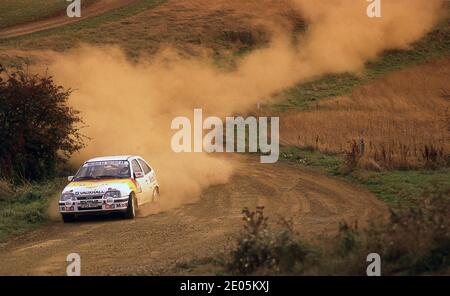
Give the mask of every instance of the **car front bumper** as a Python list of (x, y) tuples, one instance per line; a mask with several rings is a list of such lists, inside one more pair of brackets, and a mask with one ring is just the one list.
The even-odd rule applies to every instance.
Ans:
[(125, 211), (128, 206), (129, 197), (123, 197), (119, 198), (115, 198), (113, 203), (108, 204), (105, 199), (90, 199), (71, 201), (59, 201), (59, 210), (61, 214), (88, 214), (105, 212), (120, 211)]

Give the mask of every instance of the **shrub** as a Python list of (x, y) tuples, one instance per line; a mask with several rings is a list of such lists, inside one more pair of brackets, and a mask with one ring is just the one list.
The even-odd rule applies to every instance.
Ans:
[(351, 172), (358, 167), (358, 165), (360, 161), (364, 154), (364, 140), (360, 139), (358, 143), (354, 140), (350, 143), (350, 147), (349, 150), (345, 151), (344, 154), (344, 161), (342, 169), (341, 168), (342, 173), (347, 174)]
[(297, 238), (289, 221), (283, 220), (281, 231), (276, 232), (268, 228), (267, 222), (268, 218), (263, 213), (264, 207), (257, 207), (256, 211), (250, 211), (247, 207), (243, 210), (245, 225), (244, 227), (245, 231), (238, 240), (237, 247), (231, 252), (230, 261), (226, 263), (227, 270), (234, 274), (273, 273), (287, 273), (298, 272), (314, 257), (314, 253), (307, 244)]
[(359, 248), (361, 244), (361, 239), (359, 231), (358, 232), (357, 221), (353, 226), (346, 223), (339, 223), (339, 230), (337, 238), (337, 253), (341, 256), (347, 256), (352, 253), (355, 249)]
[(72, 90), (66, 90), (62, 87), (55, 85), (51, 77), (45, 76), (32, 75), (18, 67), (13, 68), (9, 71), (0, 65), (0, 178), (38, 180), (54, 176), (58, 162), (65, 159), (72, 153), (82, 148), (82, 136), (79, 132), (78, 125), (82, 122), (77, 112), (66, 104)]
[(450, 263), (448, 255), (450, 243), (450, 222), (448, 218), (450, 215), (450, 188), (427, 193), (423, 200), (421, 200), (417, 206), (391, 213), (391, 217), (386, 229), (379, 229), (369, 233), (368, 240), (368, 246), (378, 247), (381, 251), (380, 255), (385, 259), (385, 266), (384, 270), (385, 274), (396, 274), (401, 273), (408, 274), (412, 274), (437, 271), (446, 267), (448, 268)]
[(299, 239), (299, 235), (293, 231), (292, 223), (285, 220), (280, 229), (276, 230), (268, 227), (267, 220), (263, 213), (263, 208), (259, 208), (254, 212), (244, 209), (245, 230), (239, 238), (236, 247), (232, 252), (226, 267), (231, 274), (305, 274), (336, 275), (366, 275), (367, 264), (366, 259), (369, 253), (378, 253), (382, 257), (382, 275), (401, 275), (444, 274), (450, 272), (450, 222), (448, 218), (450, 214), (450, 188), (438, 188), (433, 191), (425, 193), (413, 206), (391, 210), (389, 217), (382, 222), (371, 223), (366, 229), (362, 230), (355, 224), (340, 223), (337, 236), (328, 240), (322, 240), (320, 249), (317, 245), (307, 243)]
[(450, 215), (450, 188), (442, 188), (433, 192), (425, 193), (421, 200), (417, 201), (415, 205), (402, 209), (391, 210), (387, 223), (373, 223), (363, 231), (344, 223), (340, 225), (340, 231), (333, 243), (334, 247), (327, 258), (322, 258), (321, 269), (333, 274), (356, 275), (365, 275), (365, 258), (370, 253), (379, 253), (382, 260), (382, 275), (412, 275), (447, 272), (450, 265), (449, 253), (450, 247), (450, 223), (448, 219)]

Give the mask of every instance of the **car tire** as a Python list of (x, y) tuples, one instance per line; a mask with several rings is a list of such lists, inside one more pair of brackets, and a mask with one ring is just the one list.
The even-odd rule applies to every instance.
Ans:
[(62, 214), (62, 219), (64, 223), (71, 223), (75, 221), (76, 219), (76, 218), (74, 214)]
[(152, 194), (152, 202), (158, 202), (160, 197), (159, 190), (159, 188), (157, 187), (155, 187)]
[(137, 207), (136, 203), (136, 199), (133, 193), (131, 193), (129, 198), (128, 205), (125, 216), (128, 219), (134, 219), (136, 216), (136, 211)]

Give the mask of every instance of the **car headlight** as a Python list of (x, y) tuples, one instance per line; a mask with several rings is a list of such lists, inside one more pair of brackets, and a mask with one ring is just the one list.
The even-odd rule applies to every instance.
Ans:
[(64, 192), (61, 196), (61, 201), (65, 201), (74, 199), (75, 197), (75, 195), (73, 193), (69, 192), (65, 193)]
[(110, 197), (111, 198), (120, 198), (121, 196), (121, 195), (120, 191), (115, 190), (113, 191), (108, 191), (104, 194), (103, 198), (106, 199)]
[(106, 198), (106, 204), (111, 205), (114, 203), (114, 199), (116, 198), (120, 198), (121, 194), (120, 191), (115, 191), (116, 190), (112, 191), (107, 191), (103, 197), (105, 200)]

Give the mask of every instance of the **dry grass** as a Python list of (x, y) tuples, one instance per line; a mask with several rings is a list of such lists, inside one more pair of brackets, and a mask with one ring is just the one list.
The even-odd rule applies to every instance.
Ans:
[(8, 197), (13, 194), (13, 190), (12, 187), (11, 182), (10, 182), (6, 180), (0, 179), (0, 200), (4, 199)]
[(58, 0), (47, 0), (43, 1), (29, 0), (2, 0), (0, 3), (0, 28), (4, 28), (10, 26), (25, 23), (43, 18), (60, 13), (64, 12), (68, 4), (64, 1)]
[(348, 162), (371, 169), (416, 168), (448, 165), (447, 161), (450, 154), (450, 88), (449, 84), (450, 70), (450, 58), (448, 57), (425, 65), (394, 73), (375, 83), (358, 88), (351, 95), (324, 100), (308, 111), (291, 113), (282, 118), (281, 136), (283, 144), (313, 147), (323, 152), (345, 153)]
[(168, 46), (176, 48), (188, 55), (195, 55), (204, 54), (205, 50), (215, 53), (225, 54), (248, 49), (268, 42), (269, 38), (266, 24), (275, 22), (282, 26), (296, 26), (301, 25), (297, 15), (289, 9), (288, 0), (275, 1), (271, 0), (251, 0), (247, 1), (233, 0), (171, 0), (165, 1), (151, 0), (145, 2), (155, 3), (155, 7), (112, 20), (91, 24), (87, 21), (81, 23), (77, 26), (67, 27), (62, 30), (49, 31), (17, 39), (1, 44), (3, 46), (19, 48), (64, 50), (76, 46), (80, 43), (101, 44), (112, 44), (121, 46), (132, 56), (140, 54), (153, 54), (157, 51)]

